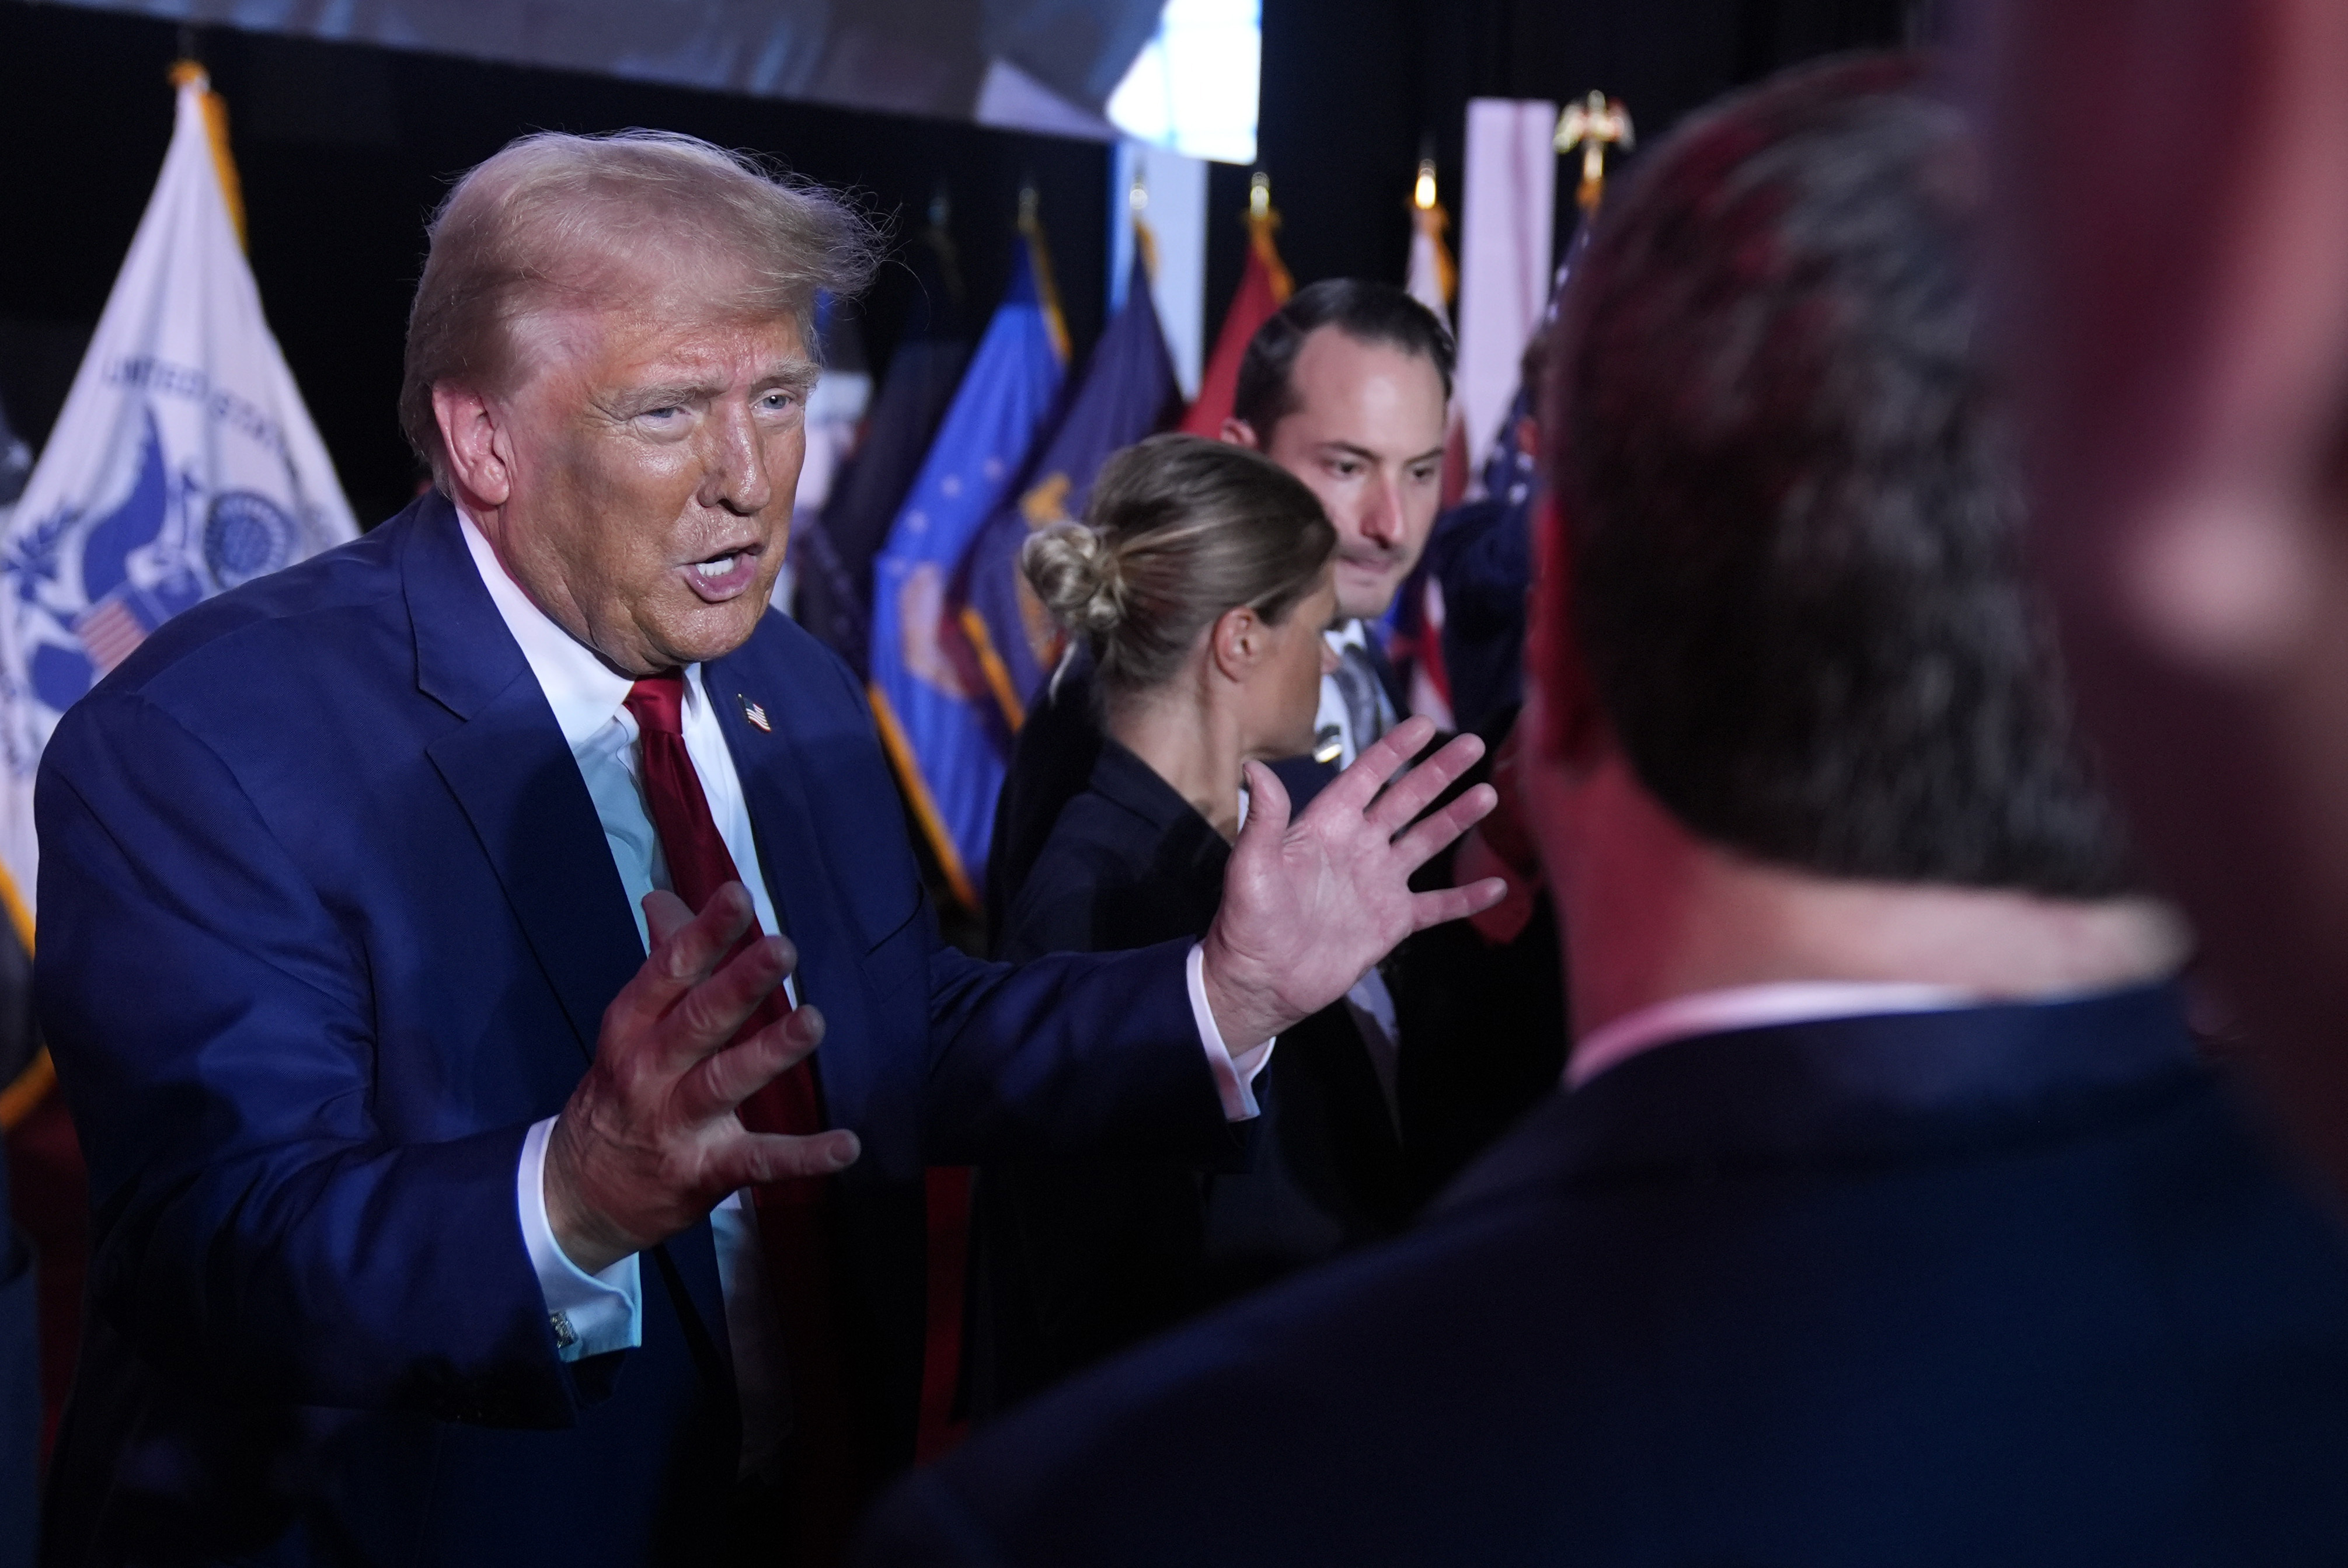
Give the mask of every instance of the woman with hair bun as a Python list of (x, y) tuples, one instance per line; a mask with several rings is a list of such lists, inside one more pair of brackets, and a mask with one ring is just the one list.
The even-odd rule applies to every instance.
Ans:
[[(1059, 523), (1027, 541), (1022, 566), (1041, 601), (1090, 656), (1104, 744), (1086, 789), (1068, 803), (1008, 912), (995, 953), (1014, 962), (1050, 952), (1117, 950), (1204, 934), (1213, 919), (1242, 812), (1241, 764), (1309, 751), (1336, 603), (1332, 568), (1337, 536), (1311, 491), (1292, 475), (1243, 447), (1165, 435), (1118, 454), (1102, 470), (1081, 523)], [(1210, 1171), (1136, 1150), (1133, 1159), (987, 1166), (978, 1176), (970, 1364), (973, 1412), (982, 1419), (1197, 1311), (1398, 1227), (1406, 1212), (1401, 1160), (1390, 1108), (1343, 1004), (1284, 1034), (1253, 1088), (1263, 1115), (1236, 1132), (1231, 1159)]]

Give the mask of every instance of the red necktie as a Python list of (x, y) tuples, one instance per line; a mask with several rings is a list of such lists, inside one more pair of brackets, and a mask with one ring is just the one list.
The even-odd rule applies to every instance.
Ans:
[[(825, 1212), (829, 1181), (808, 1178), (754, 1188), (755, 1212), (785, 1350), (793, 1405), (792, 1485), (798, 1500), (792, 1512), (802, 1563), (837, 1562), (870, 1486), (864, 1460), (863, 1427), (850, 1399), (838, 1326), (830, 1238)], [(643, 787), (675, 892), (697, 913), (726, 882), (743, 879), (716, 824), (682, 737), (683, 676), (672, 672), (636, 681), (624, 705), (638, 722)], [(753, 1132), (808, 1135), (827, 1126), (811, 1057), (790, 1068), (740, 1106), (740, 1120)], [(788, 1015), (791, 1006), (778, 985), (742, 1026), (737, 1040)], [(762, 936), (755, 920), (728, 958)]]

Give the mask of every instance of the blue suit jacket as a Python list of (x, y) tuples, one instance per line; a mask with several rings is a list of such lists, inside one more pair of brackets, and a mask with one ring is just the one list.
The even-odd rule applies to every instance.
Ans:
[(2156, 989), (2058, 1006), (1839, 1021), (1720, 1035), (1640, 1056), (1543, 1109), (1468, 1175), (1415, 1235), (1335, 1264), (1045, 1398), (904, 1487), (867, 1540), (866, 1564), (1476, 1564), (1730, 1565), (2339, 1563), (2348, 1546), (2348, 1256), (2329, 1221), (2278, 1175), (2191, 1052), (2170, 995)]
[(6, 1160), (0, 1157), (0, 1568), (24, 1568), (32, 1563), (37, 1518), (37, 1474), (44, 1411), (39, 1374), (36, 1284), (33, 1255), (11, 1219)]
[[(559, 1110), (590, 1058), (602, 1011), (644, 955), (587, 790), (530, 669), (479, 581), (448, 503), (433, 496), (355, 543), (207, 603), (170, 623), (62, 720), (41, 766), (39, 1010), (90, 1161), (94, 1231), (88, 1339), (51, 1487), (47, 1555), (56, 1562), (181, 1561), (625, 1563), (701, 1560), (734, 1479), (738, 1422), (710, 1233), (696, 1225), (647, 1258), (643, 1346), (568, 1367), (559, 1360), (517, 1223), (513, 1175), (527, 1125)], [(801, 958), (798, 983), (830, 1024), (819, 1063), (831, 1119), (862, 1136), (865, 1155), (838, 1187), (858, 1370), (886, 1411), (876, 1442), (905, 1449), (918, 1387), (922, 1305), (921, 1166), (1018, 1149), (1222, 1148), (1229, 1136), (1183, 992), (1183, 945), (1008, 968), (973, 961), (941, 944), (861, 696), (838, 659), (773, 615), (742, 649), (704, 668), (745, 789), (770, 892)]]

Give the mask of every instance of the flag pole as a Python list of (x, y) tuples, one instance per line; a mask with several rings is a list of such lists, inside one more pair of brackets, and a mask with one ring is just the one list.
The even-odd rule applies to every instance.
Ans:
[[(211, 90), (208, 73), (199, 61), (184, 57), (170, 67), (168, 77), (175, 91), (193, 86), (200, 91), (214, 167), (240, 248), (246, 248), (246, 219), (240, 181), (229, 147), (226, 104), (220, 95)], [(0, 1090), (0, 1134), (13, 1130), (45, 1099), (57, 1082), (51, 1053), (44, 1046), (17, 1075)], [(35, 924), (23, 899), (5, 868), (0, 868), (0, 907), (29, 960), (35, 949)]]
[(214, 167), (240, 248), (249, 252), (246, 215), (240, 181), (229, 144), (227, 107), (222, 97), (211, 88), (208, 72), (201, 63), (191, 58), (181, 58), (170, 68), (170, 80), (176, 90), (192, 86), (200, 91)]

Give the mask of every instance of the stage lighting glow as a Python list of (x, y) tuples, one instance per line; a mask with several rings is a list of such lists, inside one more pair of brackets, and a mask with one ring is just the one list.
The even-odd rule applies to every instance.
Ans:
[(1107, 101), (1107, 117), (1126, 134), (1193, 157), (1234, 163), (1251, 163), (1256, 157), (1261, 46), (1260, 0), (1168, 0), (1154, 33)]

